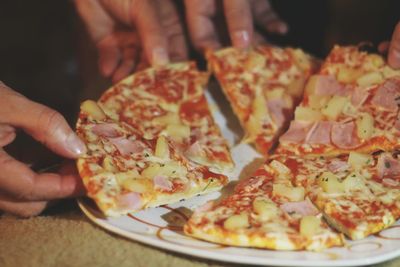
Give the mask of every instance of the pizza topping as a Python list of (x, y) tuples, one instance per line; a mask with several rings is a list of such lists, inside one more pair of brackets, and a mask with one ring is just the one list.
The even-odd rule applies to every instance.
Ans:
[(392, 187), (398, 187), (400, 184), (400, 182), (396, 180), (388, 178), (384, 178), (383, 180), (382, 178), (382, 182), (385, 186)]
[(303, 121), (299, 121), (293, 120), (295, 121), (292, 121), (288, 130), (288, 131), (283, 134), (280, 138), (280, 142), (289, 142), (300, 143), (305, 140), (307, 134), (312, 125), (312, 123), (311, 122)]
[(304, 216), (312, 215), (316, 215), (320, 213), (319, 212), (313, 204), (307, 199), (307, 200), (300, 201), (294, 202), (287, 202), (281, 205), (280, 206), (281, 209), (288, 214), (291, 215), (294, 213), (297, 214)]
[(357, 128), (357, 134), (359, 138), (363, 140), (367, 140), (370, 139), (374, 132), (374, 119), (371, 114), (367, 113), (363, 113), (357, 118), (356, 122)]
[(300, 232), (303, 236), (310, 237), (311, 237), (319, 233), (323, 230), (321, 226), (321, 219), (315, 216), (311, 215), (307, 216), (305, 216), (301, 219), (300, 224)]
[(329, 194), (342, 193), (344, 192), (344, 187), (336, 175), (331, 172), (326, 171), (328, 172), (323, 172), (322, 174), (317, 177), (318, 181), (318, 184), (322, 187), (323, 191)]
[(95, 120), (102, 120), (106, 119), (106, 116), (104, 112), (98, 104), (94, 101), (90, 100), (87, 100), (83, 102), (80, 107), (81, 111), (82, 112), (90, 117)]
[(319, 121), (321, 122), (316, 122), (307, 134), (305, 141), (306, 143), (315, 144), (329, 144), (330, 142), (330, 135), (332, 124), (331, 122), (327, 121)]
[(185, 155), (190, 158), (193, 157), (197, 157), (203, 153), (204, 153), (203, 147), (202, 146), (199, 140), (197, 140), (185, 151)]
[(346, 171), (349, 167), (349, 164), (345, 161), (338, 159), (334, 159), (329, 163), (327, 167), (330, 172), (335, 173)]
[(286, 105), (284, 100), (282, 99), (271, 99), (267, 101), (267, 106), (273, 120), (278, 128), (282, 127), (286, 119), (284, 113), (285, 108), (286, 110)]
[(126, 209), (137, 210), (141, 208), (143, 204), (142, 201), (140, 194), (136, 192), (129, 192), (131, 193), (127, 193), (119, 195), (117, 201), (119, 207), (123, 209)]
[(163, 191), (171, 191), (173, 187), (173, 185), (171, 181), (166, 176), (162, 175), (155, 175), (153, 179), (154, 185), (156, 189), (160, 189)]
[(278, 197), (282, 197), (289, 200), (290, 201), (300, 201), (304, 200), (305, 193), (305, 189), (302, 187), (293, 187), (282, 184), (273, 184), (273, 188), (272, 195)]
[(295, 111), (295, 121), (302, 121), (313, 122), (322, 120), (323, 117), (320, 111), (316, 110), (316, 109), (304, 106), (298, 106)]
[(160, 158), (167, 159), (170, 157), (170, 154), (168, 142), (164, 136), (159, 136), (156, 143), (155, 154), (155, 156)]
[(193, 214), (194, 216), (205, 212), (211, 211), (211, 210), (214, 206), (214, 201), (209, 201), (204, 204), (198, 207), (194, 210), (194, 214)]
[(100, 124), (95, 124), (91, 129), (93, 133), (99, 136), (105, 137), (108, 138), (114, 138), (120, 136), (121, 136), (121, 131), (120, 133), (117, 129), (118, 125), (114, 123), (102, 123)]
[(122, 156), (126, 156), (142, 152), (146, 147), (146, 145), (142, 142), (138, 140), (130, 140), (124, 137), (117, 137), (115, 138), (108, 138), (109, 141), (115, 146)]
[(351, 97), (351, 104), (356, 107), (360, 107), (366, 100), (369, 96), (369, 90), (359, 86), (356, 86), (354, 90)]
[(349, 121), (351, 122), (343, 123), (333, 123), (332, 127), (331, 136), (332, 143), (338, 147), (344, 149), (350, 149), (355, 148), (360, 145), (359, 139), (354, 136), (355, 124), (353, 121)]
[(396, 100), (400, 95), (400, 79), (394, 78), (393, 78), (386, 81), (381, 85), (378, 88), (374, 96), (371, 101), (372, 104), (378, 107), (394, 112), (398, 110), (398, 104)]
[(334, 95), (328, 102), (321, 110), (321, 113), (331, 120), (336, 120), (338, 117), (342, 112), (344, 107), (348, 101), (348, 98), (346, 97)]
[(400, 175), (400, 163), (398, 160), (394, 159), (390, 153), (383, 153), (379, 155), (377, 164), (377, 168), (378, 176), (381, 178)]
[(372, 161), (373, 160), (371, 156), (367, 154), (358, 153), (358, 152), (351, 151), (349, 154), (348, 160), (348, 164), (352, 166), (352, 168), (356, 170), (361, 169), (370, 164)]
[(265, 221), (269, 220), (278, 216), (279, 212), (277, 205), (270, 200), (262, 198), (258, 198), (253, 201), (252, 206), (255, 212), (259, 215), (261, 220)]
[(244, 212), (242, 212), (242, 213), (230, 216), (229, 218), (224, 221), (224, 228), (228, 230), (234, 230), (241, 229), (249, 227), (250, 224), (249, 223), (248, 214)]
[(357, 84), (362, 87), (365, 87), (370, 86), (376, 84), (380, 84), (383, 80), (383, 76), (381, 72), (380, 72), (372, 71), (374, 72), (369, 72), (363, 75), (357, 79)]
[(316, 77), (315, 84), (315, 94), (318, 95), (324, 96), (331, 95), (344, 95), (346, 91), (344, 89), (346, 88), (339, 83), (337, 81), (333, 76), (321, 75), (316, 75), (313, 77)]

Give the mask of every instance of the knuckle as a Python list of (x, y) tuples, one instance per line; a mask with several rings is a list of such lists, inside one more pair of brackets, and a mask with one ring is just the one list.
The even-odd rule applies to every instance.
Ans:
[(62, 126), (64, 120), (61, 114), (54, 110), (46, 107), (43, 107), (42, 111), (40, 112), (38, 117), (37, 124), (36, 124), (38, 129), (42, 129), (44, 132), (44, 136), (43, 136), (41, 141), (46, 142), (46, 138), (49, 136), (52, 136), (57, 129)]

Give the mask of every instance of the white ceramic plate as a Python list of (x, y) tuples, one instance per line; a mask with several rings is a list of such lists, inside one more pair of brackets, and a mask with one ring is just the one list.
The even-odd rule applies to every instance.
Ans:
[[(88, 218), (98, 225), (112, 232), (140, 242), (167, 250), (203, 258), (227, 262), (271, 266), (355, 266), (375, 264), (400, 256), (400, 222), (376, 235), (360, 241), (348, 241), (346, 246), (341, 248), (333, 248), (320, 252), (313, 252), (303, 251), (293, 252), (243, 248), (223, 246), (198, 240), (185, 236), (182, 231), (182, 227), (190, 215), (193, 209), (209, 200), (223, 197), (233, 186), (229, 186), (220, 192), (216, 192), (205, 196), (197, 197), (171, 205), (146, 210), (118, 218), (105, 218), (90, 199), (79, 199), (79, 205)], [(213, 91), (212, 95), (208, 93), (207, 96), (211, 104), (215, 119), (220, 126), (223, 134), (232, 145), (232, 152), (236, 167), (232, 173), (228, 174), (232, 181), (232, 185), (240, 178), (248, 176), (261, 163), (260, 156), (251, 146), (239, 143), (242, 133), (237, 121), (233, 116), (226, 102), (219, 91)]]

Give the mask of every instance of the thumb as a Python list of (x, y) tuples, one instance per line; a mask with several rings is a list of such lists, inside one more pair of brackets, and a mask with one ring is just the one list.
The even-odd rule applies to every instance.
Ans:
[(86, 148), (84, 144), (72, 130), (62, 115), (56, 111), (43, 105), (34, 102), (15, 92), (3, 84), (0, 84), (0, 95), (2, 96), (0, 99), (0, 122), (8, 124), (16, 127), (21, 128), (34, 138), (42, 143), (54, 152), (62, 156), (70, 158), (75, 158), (85, 152)]
[(388, 62), (391, 67), (396, 68), (400, 68), (400, 22), (397, 24), (393, 33), (389, 48), (388, 58)]

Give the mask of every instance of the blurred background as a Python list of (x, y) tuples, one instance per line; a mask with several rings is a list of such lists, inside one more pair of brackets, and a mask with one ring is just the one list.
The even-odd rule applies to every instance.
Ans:
[[(85, 28), (74, 10), (73, 1), (55, 0), (28, 1), (23, 0), (1, 0), (0, 5), (0, 80), (31, 99), (49, 106), (61, 112), (73, 126), (78, 111), (80, 100), (88, 98), (97, 98), (111, 83), (102, 77), (98, 74), (96, 49), (86, 33)], [(334, 44), (356, 44), (363, 41), (370, 41), (375, 44), (389, 39), (400, 14), (400, 0), (276, 0), (271, 3), (289, 26), (289, 33), (283, 37), (265, 35), (269, 40), (279, 45), (286, 45), (299, 47), (321, 58), (327, 54)], [(35, 163), (37, 168), (47, 165), (58, 160), (54, 155), (49, 154), (26, 136), (19, 134), (17, 141), (6, 149), (16, 157), (30, 163)], [(193, 57), (202, 60), (199, 56), (192, 52)], [(182, 9), (182, 1), (175, 1)], [(31, 149), (26, 153), (28, 145)]]

